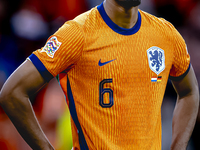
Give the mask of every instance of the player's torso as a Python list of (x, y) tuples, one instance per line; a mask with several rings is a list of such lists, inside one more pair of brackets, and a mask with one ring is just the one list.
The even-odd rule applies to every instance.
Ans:
[[(67, 74), (72, 92), (78, 118), (82, 128), (87, 144), (90, 149), (113, 149), (117, 150), (126, 149), (160, 149), (161, 120), (160, 111), (163, 97), (173, 59), (172, 46), (167, 43), (168, 38), (164, 36), (162, 32), (153, 26), (147, 26), (148, 24), (142, 20), (142, 23), (139, 31), (132, 35), (122, 35), (115, 32), (110, 28), (100, 18), (94, 22), (95, 25), (91, 28), (83, 28), (85, 39), (85, 43), (83, 52), (77, 64)], [(74, 139), (74, 146), (78, 145), (75, 137)]]

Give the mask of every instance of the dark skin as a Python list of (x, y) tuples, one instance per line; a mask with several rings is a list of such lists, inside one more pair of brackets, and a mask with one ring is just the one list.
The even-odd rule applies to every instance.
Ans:
[(104, 2), (104, 7), (106, 12), (112, 21), (116, 24), (121, 27), (126, 28), (128, 29), (133, 27), (137, 21), (138, 17), (138, 6), (134, 7), (127, 8), (119, 5), (116, 1), (119, 1), (117, 0), (107, 0), (105, 1)]
[(0, 96), (0, 103), (2, 107), (17, 129), (18, 131), (24, 139), (30, 146), (33, 150), (54, 150), (50, 143), (44, 134), (37, 120), (32, 108), (29, 98), (31, 95), (31, 93), (35, 93), (46, 84), (44, 80), (33, 64), (28, 60), (26, 60), (9, 78), (4, 85), (1, 91)]
[(180, 81), (172, 81), (175, 91), (176, 89), (177, 95), (177, 100), (173, 115), (172, 130), (172, 142), (171, 149), (174, 150), (186, 150), (187, 145), (193, 130), (195, 124), (199, 106), (199, 92), (198, 85), (194, 72), (193, 68), (191, 66), (190, 70), (186, 76)]
[[(9, 77), (9, 78), (4, 85), (0, 93), (0, 104), (26, 142), (30, 145), (33, 150), (55, 150), (52, 146), (41, 129), (41, 128), (36, 118), (31, 105), (29, 99), (32, 93), (36, 93), (40, 89), (46, 84), (44, 80), (40, 74), (31, 61), (27, 60)], [(174, 111), (173, 120), (173, 132), (171, 150), (186, 150), (187, 145), (190, 137), (193, 130), (197, 115), (199, 104), (199, 91), (197, 81), (194, 72), (193, 68), (191, 67), (187, 75), (180, 81), (172, 82), (176, 91), (178, 96), (176, 106)], [(121, 27), (126, 28), (131, 28), (136, 24), (137, 18), (138, 7), (131, 7), (129, 8), (120, 6), (115, 0), (104, 0), (104, 7), (106, 12), (113, 22)]]

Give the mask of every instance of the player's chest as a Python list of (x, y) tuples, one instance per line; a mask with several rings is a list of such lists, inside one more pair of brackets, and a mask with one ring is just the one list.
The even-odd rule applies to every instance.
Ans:
[(110, 37), (110, 40), (107, 36), (107, 38), (93, 42), (93, 44), (88, 44), (80, 60), (77, 65), (80, 70), (86, 74), (94, 76), (100, 76), (98, 75), (107, 76), (111, 76), (113, 75), (121, 77), (130, 77), (143, 75), (147, 75), (153, 72), (158, 75), (165, 70), (168, 74), (172, 64), (173, 58), (173, 51), (171, 46), (167, 44), (163, 44), (159, 41), (151, 38), (145, 39), (140, 37), (134, 38), (126, 38), (122, 39), (113, 37)]

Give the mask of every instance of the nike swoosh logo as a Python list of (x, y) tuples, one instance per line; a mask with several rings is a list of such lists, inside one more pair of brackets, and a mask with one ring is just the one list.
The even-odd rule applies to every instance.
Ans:
[(105, 62), (102, 63), (101, 60), (101, 58), (98, 63), (99, 66), (103, 66), (115, 60), (117, 59), (115, 59)]

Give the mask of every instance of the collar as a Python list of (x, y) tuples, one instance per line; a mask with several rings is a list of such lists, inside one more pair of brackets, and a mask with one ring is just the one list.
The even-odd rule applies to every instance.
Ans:
[(125, 35), (130, 35), (134, 34), (138, 32), (141, 26), (141, 15), (139, 11), (138, 12), (138, 19), (135, 25), (133, 25), (135, 26), (129, 29), (123, 28), (114, 23), (109, 17), (106, 13), (102, 2), (101, 4), (97, 6), (97, 8), (101, 16), (107, 25), (114, 31), (120, 34)]

